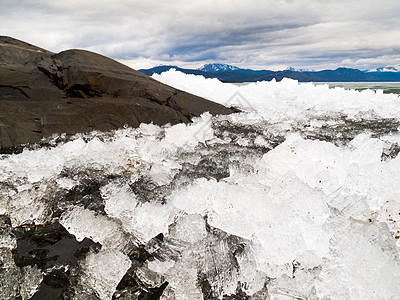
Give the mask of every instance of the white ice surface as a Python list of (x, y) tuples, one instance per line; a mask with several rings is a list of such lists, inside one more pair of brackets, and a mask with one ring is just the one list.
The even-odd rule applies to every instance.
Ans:
[(352, 117), (362, 112), (373, 112), (381, 117), (397, 117), (400, 110), (400, 103), (398, 94), (384, 94), (380, 91), (365, 90), (361, 92), (339, 88), (329, 89), (329, 85), (314, 85), (310, 83), (299, 83), (295, 80), (285, 78), (278, 83), (274, 80), (251, 83), (241, 86), (230, 84), (222, 83), (216, 79), (207, 79), (201, 76), (188, 75), (172, 69), (161, 74), (152, 74), (153, 78), (169, 85), (228, 106), (237, 106), (246, 111), (254, 111), (270, 120), (281, 121), (289, 118), (293, 120), (303, 117), (306, 113), (321, 114), (332, 114), (342, 112)]

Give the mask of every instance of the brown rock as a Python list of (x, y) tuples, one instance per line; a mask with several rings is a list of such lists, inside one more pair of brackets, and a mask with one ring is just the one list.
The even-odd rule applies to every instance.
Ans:
[(64, 133), (68, 135), (95, 130), (106, 131), (119, 128), (125, 125), (136, 127), (141, 123), (153, 123), (159, 125), (191, 122), (191, 118), (207, 111), (213, 114), (230, 114), (236, 110), (170, 87), (111, 59), (98, 54), (82, 50), (69, 50), (56, 54), (32, 45), (7, 37), (0, 37), (0, 154), (20, 149), (25, 144), (35, 143), (50, 135)]

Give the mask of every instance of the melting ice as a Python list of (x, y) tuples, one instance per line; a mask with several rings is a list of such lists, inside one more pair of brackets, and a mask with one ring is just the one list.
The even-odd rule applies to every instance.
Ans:
[[(239, 86), (222, 83), (217, 80), (170, 71), (153, 77), (165, 83), (227, 105), (240, 107), (243, 113), (213, 117), (207, 112), (189, 124), (159, 127), (152, 124), (143, 124), (137, 129), (126, 128), (107, 134), (95, 133), (80, 135), (49, 148), (26, 150), (17, 155), (3, 155), (0, 159), (0, 214), (9, 216), (12, 228), (27, 223), (43, 224), (58, 221), (81, 242), (85, 237), (101, 244), (101, 251), (89, 251), (79, 264), (80, 270), (72, 287), (73, 299), (134, 299), (144, 292), (168, 299), (396, 299), (400, 289), (400, 162), (399, 153), (400, 100), (398, 95), (369, 91), (347, 91), (340, 88), (330, 89), (325, 85), (301, 84), (292, 80), (262, 82)], [(17, 270), (9, 255), (17, 246), (8, 226), (3, 226), (0, 232), (1, 260), (11, 266), (6, 273), (0, 273), (0, 286), (7, 286), (9, 294), (16, 293), (23, 274), (38, 273), (38, 268)], [(28, 289), (24, 279), (18, 290), (29, 290), (30, 298), (41, 283), (36, 279)], [(15, 283), (5, 274), (15, 272)], [(119, 283), (133, 281), (136, 288)]]

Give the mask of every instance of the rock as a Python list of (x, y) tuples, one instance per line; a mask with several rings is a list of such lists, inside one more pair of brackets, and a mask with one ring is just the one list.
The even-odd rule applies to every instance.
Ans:
[(37, 142), (54, 134), (65, 133), (69, 136), (81, 132), (88, 132), (93, 130), (106, 131), (120, 128), (125, 125), (136, 127), (141, 123), (153, 123), (159, 125), (191, 122), (191, 118), (207, 111), (213, 114), (230, 114), (236, 110), (167, 86), (145, 75), (102, 55), (82, 50), (68, 50), (57, 54), (15, 39), (0, 36), (0, 153), (14, 152), (22, 149), (23, 145)]

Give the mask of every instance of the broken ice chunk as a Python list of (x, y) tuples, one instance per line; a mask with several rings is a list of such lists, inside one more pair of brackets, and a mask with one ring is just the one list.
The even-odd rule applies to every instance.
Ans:
[(139, 203), (135, 195), (127, 184), (110, 183), (104, 186), (100, 189), (102, 198), (105, 200), (105, 211), (108, 216), (119, 219), (122, 221), (128, 221), (133, 217), (134, 211), (136, 207)]
[(148, 268), (151, 270), (160, 274), (165, 274), (168, 270), (174, 266), (175, 262), (171, 260), (163, 261), (157, 260), (159, 259), (155, 259), (153, 260), (148, 262)]
[(32, 189), (23, 190), (10, 197), (4, 197), (4, 201), (0, 201), (0, 211), (5, 214), (7, 214), (10, 218), (13, 226), (18, 226), (22, 224), (29, 223), (41, 224), (49, 221), (50, 218), (47, 204), (45, 200), (43, 200), (44, 190), (40, 188), (36, 190)]
[(334, 208), (337, 212), (346, 217), (365, 222), (372, 221), (372, 215), (367, 202), (366, 201), (365, 197), (358, 195), (349, 195), (345, 196), (341, 193), (331, 199), (328, 203), (330, 207)]
[(107, 250), (102, 250), (98, 253), (89, 253), (85, 260), (82, 267), (83, 273), (80, 279), (80, 284), (77, 289), (76, 294), (79, 298), (79, 293), (87, 293), (85, 289), (93, 290), (100, 299), (105, 300), (111, 299), (115, 291), (118, 284), (131, 265), (131, 261), (128, 256), (117, 250), (113, 249), (105, 249)]
[(40, 270), (35, 266), (34, 267), (30, 266), (27, 266), (22, 269), (22, 276), (20, 288), (20, 294), (23, 300), (24, 299), (29, 299), (35, 294), (39, 287), (43, 279), (43, 276)]
[(166, 275), (166, 279), (168, 280), (170, 286), (173, 290), (175, 294), (176, 300), (199, 299), (203, 299), (203, 294), (200, 287), (196, 284), (198, 276), (198, 272), (197, 268), (192, 260), (185, 259), (176, 263), (169, 271)]
[(153, 164), (149, 172), (149, 174), (153, 182), (160, 186), (163, 185), (169, 184), (173, 179), (177, 172), (181, 168), (180, 164), (177, 163), (170, 160), (157, 164)]
[(1, 215), (0, 216), (0, 248), (2, 248), (10, 250), (15, 249), (17, 246), (17, 241), (14, 235), (12, 234), (11, 221), (7, 216)]
[(318, 298), (341, 299), (397, 299), (400, 288), (400, 264), (399, 255), (393, 239), (385, 226), (374, 223), (361, 223), (348, 221), (343, 223), (333, 222), (330, 226), (335, 227), (337, 232), (331, 242), (332, 256), (327, 260), (323, 264), (320, 276), (321, 280), (315, 281)]
[(178, 210), (171, 206), (153, 202), (140, 203), (128, 185), (123, 185), (111, 183), (101, 189), (102, 195), (105, 200), (105, 210), (108, 215), (122, 221), (125, 230), (135, 234), (142, 242), (146, 243), (154, 237), (161, 233), (167, 233), (168, 227), (173, 221)]
[(378, 139), (372, 138), (365, 134), (360, 134), (351, 141), (350, 145), (356, 148), (351, 154), (351, 162), (361, 166), (370, 164), (374, 163), (378, 163), (381, 161), (382, 151), (383, 153), (384, 142)]
[(67, 231), (75, 236), (78, 242), (82, 242), (85, 237), (92, 239), (93, 241), (101, 244), (103, 249), (106, 248), (112, 248), (122, 250), (129, 244), (129, 240), (124, 233), (120, 225), (114, 220), (110, 219), (105, 216), (96, 214), (95, 212), (81, 207), (74, 207), (73, 209), (62, 214), (60, 220), (60, 224), (64, 226), (67, 230)]
[(398, 248), (400, 251), (400, 204), (399, 195), (393, 195), (390, 200), (386, 201), (382, 206), (377, 217), (376, 221), (381, 222), (385, 222), (388, 226), (390, 230)]
[(17, 294), (19, 289), (19, 282), (21, 277), (20, 270), (15, 264), (11, 250), (4, 248), (0, 248), (0, 263), (1, 267), (0, 272), (0, 299), (16, 299)]
[(207, 235), (205, 220), (198, 214), (193, 214), (185, 216), (178, 219), (175, 224), (171, 226), (169, 234), (178, 239), (191, 243), (195, 243), (200, 241), (204, 239)]

